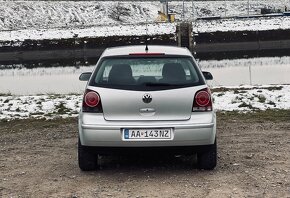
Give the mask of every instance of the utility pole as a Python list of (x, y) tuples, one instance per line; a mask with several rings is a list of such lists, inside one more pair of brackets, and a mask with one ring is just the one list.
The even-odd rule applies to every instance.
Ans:
[[(161, 14), (161, 19), (162, 21), (167, 20), (165, 21), (170, 21), (169, 15), (168, 4), (168, 0), (160, 0), (161, 5), (160, 16)], [(165, 18), (166, 16), (166, 20)]]
[(252, 85), (252, 69), (250, 64), (249, 66), (249, 73), (250, 85)]
[(249, 15), (250, 10), (249, 12), (250, 8), (249, 0), (247, 2), (247, 4), (248, 10), (247, 8), (248, 12), (247, 15), (249, 19), (249, 17), (250, 13)]
[(182, 21), (184, 21), (185, 15), (185, 1), (183, 0), (182, 11)]
[(192, 7), (191, 11), (192, 13), (191, 12), (192, 21), (194, 21), (194, 15), (193, 4), (193, 0), (191, 0), (191, 9)]
[(224, 7), (225, 11), (225, 18), (227, 15), (227, 1), (225, 0), (224, 2), (224, 6), (225, 8)]
[(194, 4), (194, 0), (192, 0), (192, 21), (196, 20), (195, 19), (195, 10), (194, 7), (195, 9)]

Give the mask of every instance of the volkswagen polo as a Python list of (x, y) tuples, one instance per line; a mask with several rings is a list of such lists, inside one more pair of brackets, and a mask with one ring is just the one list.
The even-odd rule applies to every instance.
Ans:
[(213, 108), (211, 94), (205, 80), (212, 80), (212, 75), (208, 72), (202, 72), (190, 51), (185, 48), (166, 46), (127, 46), (106, 49), (101, 56), (93, 72), (82, 73), (79, 80), (88, 81), (84, 93), (82, 105), (79, 115), (79, 127), (78, 160), (80, 169), (84, 171), (95, 170), (98, 164), (98, 154), (109, 154), (115, 151), (134, 151), (140, 149), (161, 149), (165, 151), (188, 152), (197, 155), (197, 164), (200, 169), (214, 169), (217, 162), (216, 123), (216, 116)]

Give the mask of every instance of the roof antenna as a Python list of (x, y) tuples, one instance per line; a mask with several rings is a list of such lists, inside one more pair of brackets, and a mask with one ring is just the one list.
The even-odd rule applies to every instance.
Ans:
[(148, 53), (148, 49), (149, 51), (148, 46), (148, 20), (146, 17), (146, 30), (145, 43), (146, 47), (145, 48), (146, 53)]

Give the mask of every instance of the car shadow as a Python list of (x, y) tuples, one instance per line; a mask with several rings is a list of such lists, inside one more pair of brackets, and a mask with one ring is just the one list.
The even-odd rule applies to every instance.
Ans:
[(112, 170), (116, 169), (124, 171), (131, 170), (153, 170), (157, 169), (168, 170), (182, 170), (197, 169), (197, 161), (195, 155), (168, 155), (150, 154), (152, 155), (144, 154), (146, 155), (141, 154), (137, 155), (103, 156), (98, 156), (99, 169), (104, 170)]

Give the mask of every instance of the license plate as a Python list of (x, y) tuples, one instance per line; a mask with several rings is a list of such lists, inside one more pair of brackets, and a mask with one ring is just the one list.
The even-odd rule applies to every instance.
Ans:
[(168, 128), (164, 129), (124, 129), (123, 132), (123, 140), (135, 141), (154, 140), (172, 140), (173, 138), (173, 134), (172, 129)]

